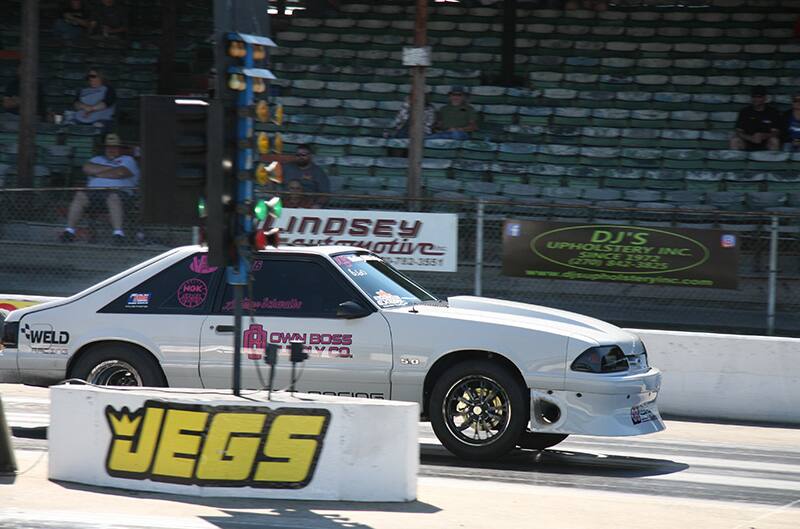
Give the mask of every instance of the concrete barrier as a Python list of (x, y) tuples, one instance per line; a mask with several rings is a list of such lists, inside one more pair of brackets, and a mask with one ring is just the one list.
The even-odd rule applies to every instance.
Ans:
[(663, 372), (662, 388), (658, 398), (658, 407), (662, 413), (689, 417), (789, 423), (800, 424), (800, 339), (788, 338), (651, 330), (629, 329), (639, 335), (645, 343), (650, 363)]
[(249, 393), (238, 399), (225, 392), (205, 393), (199, 390), (137, 388), (131, 390), (65, 385), (50, 388), (49, 478), (99, 486), (190, 495), (293, 499), (409, 502), (415, 499), (419, 451), (417, 436), (418, 404), (410, 403), (275, 392), (271, 401), (266, 401), (266, 392)]

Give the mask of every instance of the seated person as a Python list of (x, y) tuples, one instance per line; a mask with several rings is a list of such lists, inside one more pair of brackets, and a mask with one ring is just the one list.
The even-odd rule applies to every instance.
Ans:
[(283, 197), (283, 206), (287, 208), (309, 208), (313, 207), (312, 197), (304, 196), (304, 191), (302, 183), (297, 179), (289, 181), (286, 185), (286, 191)]
[(472, 106), (467, 103), (464, 87), (460, 86), (453, 86), (449, 93), (449, 103), (441, 108), (438, 113), (435, 128), (438, 132), (428, 136), (428, 139), (446, 139), (465, 140), (469, 138), (469, 133), (478, 130), (478, 113)]
[(54, 23), (53, 29), (63, 40), (74, 40), (80, 38), (89, 28), (91, 24), (89, 12), (82, 0), (68, 0), (62, 7), (60, 16)]
[[(409, 94), (406, 98), (393, 121), (391, 128), (384, 132), (384, 137), (403, 138), (407, 138), (409, 134), (411, 103)], [(430, 135), (436, 118), (436, 110), (429, 101), (429, 97), (426, 93), (425, 99), (424, 116), (424, 123), (423, 127), (425, 136)]]
[(133, 190), (138, 184), (140, 174), (138, 165), (133, 157), (122, 154), (120, 137), (115, 134), (106, 135), (104, 154), (90, 159), (83, 167), (84, 173), (88, 176), (87, 187), (99, 189), (77, 192), (69, 207), (67, 225), (60, 237), (61, 242), (71, 242), (75, 240), (75, 228), (87, 205), (93, 209), (108, 208), (113, 231), (112, 235), (115, 243), (124, 242), (122, 198), (126, 195), (130, 196)]
[(796, 93), (792, 99), (792, 108), (785, 113), (784, 128), (784, 150), (789, 151), (800, 151), (800, 93)]
[[(20, 91), (20, 83), (21, 65), (18, 65), (15, 77), (7, 83), (3, 94), (2, 103), (3, 112), (15, 117), (19, 116), (21, 102)], [(37, 86), (37, 115), (41, 116), (45, 113), (44, 96), (41, 85)]]
[(765, 86), (754, 86), (751, 93), (752, 104), (740, 110), (735, 126), (736, 128), (734, 136), (730, 139), (730, 148), (736, 150), (746, 150), (750, 151), (761, 150), (780, 150), (780, 125), (782, 120), (780, 115), (776, 109), (767, 104), (767, 92)]
[[(330, 184), (326, 173), (322, 168), (313, 163), (313, 154), (309, 145), (303, 144), (297, 146), (296, 155), (296, 161), (283, 165), (285, 186), (289, 189), (292, 181), (299, 181), (305, 193), (322, 193), (326, 194), (330, 193)], [(315, 197), (308, 197), (309, 207), (316, 208), (323, 208), (328, 199), (325, 197), (313, 196)]]
[(99, 37), (108, 38), (120, 38), (126, 36), (128, 31), (128, 14), (126, 9), (116, 0), (101, 0), (92, 13), (89, 28), (91, 33)]
[(106, 84), (104, 76), (96, 69), (90, 69), (86, 77), (88, 86), (78, 92), (73, 106), (75, 110), (69, 121), (73, 123), (94, 125), (107, 130), (114, 118), (116, 95), (113, 87)]

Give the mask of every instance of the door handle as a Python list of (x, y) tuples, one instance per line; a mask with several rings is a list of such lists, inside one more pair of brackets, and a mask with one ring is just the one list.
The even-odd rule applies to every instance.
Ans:
[(215, 329), (215, 332), (219, 334), (226, 333), (233, 333), (234, 331), (234, 326), (232, 325), (217, 325)]

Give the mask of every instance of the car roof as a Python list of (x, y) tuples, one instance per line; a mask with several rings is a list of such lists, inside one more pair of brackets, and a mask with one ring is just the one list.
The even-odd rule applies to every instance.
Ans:
[[(365, 249), (352, 246), (340, 245), (318, 246), (295, 246), (283, 245), (276, 248), (272, 247), (259, 251), (258, 254), (292, 254), (315, 255), (323, 255), (328, 256), (340, 253), (365, 252)], [(186, 254), (193, 253), (199, 251), (208, 251), (207, 247), (196, 245), (182, 247), (181, 251)]]

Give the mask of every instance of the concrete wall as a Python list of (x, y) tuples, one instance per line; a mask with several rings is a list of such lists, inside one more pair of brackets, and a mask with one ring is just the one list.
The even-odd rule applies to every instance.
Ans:
[(800, 424), (800, 339), (788, 338), (630, 329), (642, 338), (646, 346), (650, 364), (660, 369), (663, 374), (662, 388), (657, 401), (661, 413), (689, 417), (789, 423)]
[[(241, 399), (221, 392), (204, 393), (200, 390), (135, 388), (129, 390), (70, 385), (50, 387), (51, 409), (49, 433), (49, 478), (100, 486), (191, 495), (295, 499), (373, 501), (414, 501), (420, 452), (417, 437), (419, 410), (415, 403), (296, 394), (273, 393), (273, 401), (266, 401), (266, 392), (247, 392)], [(328, 416), (327, 422), (308, 423)]]

